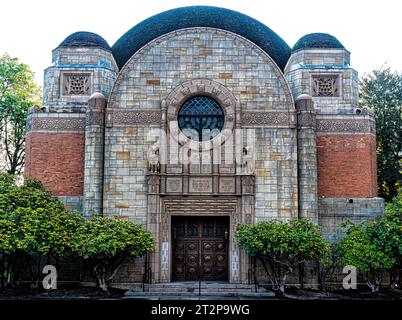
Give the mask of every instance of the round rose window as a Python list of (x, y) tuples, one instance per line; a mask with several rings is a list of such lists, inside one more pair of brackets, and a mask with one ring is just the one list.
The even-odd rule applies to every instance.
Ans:
[(191, 98), (184, 103), (180, 109), (178, 115), (178, 125), (183, 134), (190, 139), (198, 141), (204, 141), (211, 140), (219, 134), (224, 125), (224, 113), (221, 107), (214, 99), (204, 96), (197, 96)]

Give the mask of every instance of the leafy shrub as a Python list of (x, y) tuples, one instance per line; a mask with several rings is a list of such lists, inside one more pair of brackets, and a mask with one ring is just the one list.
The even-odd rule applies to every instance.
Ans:
[(402, 250), (402, 193), (401, 190), (391, 203), (387, 204), (386, 210), (383, 216), (369, 222), (364, 222), (349, 227), (346, 232), (346, 236), (341, 241), (341, 250), (345, 264), (352, 265), (365, 274), (366, 280), (368, 285), (373, 292), (378, 292), (380, 288), (380, 283), (384, 272), (389, 271), (393, 274), (397, 281), (400, 273)]
[(285, 293), (285, 288), (286, 280), (289, 274), (298, 266), (308, 260), (320, 260), (328, 249), (328, 244), (321, 234), (319, 227), (307, 220), (292, 220), (288, 222), (283, 222), (275, 220), (271, 220), (249, 225), (245, 224), (237, 226), (236, 234), (239, 244), (250, 255), (255, 257), (260, 260), (264, 269), (272, 284), (273, 290), (279, 293)]
[(154, 249), (154, 239), (149, 231), (142, 229), (140, 225), (127, 220), (114, 219), (99, 217), (94, 217), (83, 222), (71, 240), (73, 250), (81, 257), (92, 264), (94, 273), (97, 279), (98, 285), (102, 290), (107, 291), (110, 282), (125, 260), (130, 256), (142, 256)]

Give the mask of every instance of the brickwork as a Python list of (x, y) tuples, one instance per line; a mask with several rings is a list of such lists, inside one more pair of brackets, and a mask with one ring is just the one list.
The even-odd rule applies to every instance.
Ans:
[(80, 133), (62, 133), (32, 132), (26, 138), (26, 153), (25, 176), (38, 179), (46, 185), (54, 195), (69, 196), (81, 196), (83, 193), (84, 159), (84, 134)]
[(377, 195), (375, 155), (375, 137), (372, 135), (317, 135), (318, 182), (318, 192), (319, 196), (332, 197), (354, 197), (365, 198), (374, 197)]

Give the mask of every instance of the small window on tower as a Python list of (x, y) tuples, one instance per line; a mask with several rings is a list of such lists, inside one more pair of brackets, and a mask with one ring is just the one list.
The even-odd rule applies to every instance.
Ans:
[(339, 75), (313, 75), (312, 78), (312, 95), (316, 97), (337, 97), (340, 95), (339, 80)]

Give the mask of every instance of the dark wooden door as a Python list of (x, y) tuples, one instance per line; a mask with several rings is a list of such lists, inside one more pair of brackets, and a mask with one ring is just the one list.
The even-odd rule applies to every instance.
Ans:
[(172, 256), (173, 260), (173, 265), (172, 280), (178, 280), (209, 280), (224, 281), (228, 280), (228, 255), (229, 221), (228, 217), (172, 217), (172, 228), (173, 250)]

